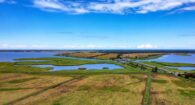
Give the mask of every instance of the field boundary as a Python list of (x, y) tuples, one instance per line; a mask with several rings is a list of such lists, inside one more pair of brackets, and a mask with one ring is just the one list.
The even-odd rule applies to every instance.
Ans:
[(145, 89), (143, 94), (142, 105), (149, 105), (150, 97), (151, 86), (152, 78), (151, 74), (150, 72), (147, 76), (146, 84), (145, 85)]

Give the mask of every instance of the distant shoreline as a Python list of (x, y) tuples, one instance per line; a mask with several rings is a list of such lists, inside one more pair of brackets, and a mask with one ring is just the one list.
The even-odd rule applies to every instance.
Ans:
[(36, 50), (0, 50), (0, 52), (64, 52), (68, 51), (73, 52), (94, 52), (109, 53), (195, 53), (195, 49), (182, 49), (184, 50), (180, 49), (178, 50), (172, 49), (166, 50), (162, 49), (154, 50), (150, 49), (152, 50), (149, 49), (139, 50), (136, 49), (136, 50), (131, 49), (133, 50), (119, 50), (121, 49), (113, 50), (104, 50), (106, 49), (98, 50), (38, 50), (34, 49)]

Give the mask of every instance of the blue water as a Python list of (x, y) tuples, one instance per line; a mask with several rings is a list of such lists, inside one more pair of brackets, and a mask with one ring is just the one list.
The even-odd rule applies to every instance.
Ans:
[[(0, 52), (0, 62), (12, 62), (17, 61), (14, 59), (23, 58), (40, 58), (49, 57), (53, 57), (68, 58), (74, 59), (85, 60), (98, 60), (94, 58), (80, 58), (72, 57), (58, 56), (54, 56), (59, 52)], [(34, 62), (38, 61), (42, 61), (40, 60), (24, 60), (27, 61), (36, 61)]]
[(169, 68), (174, 68), (180, 70), (195, 70), (195, 67), (174, 67), (166, 66)]
[(147, 60), (145, 61), (152, 61), (163, 62), (178, 63), (188, 63), (195, 64), (195, 54), (190, 54), (190, 56), (186, 56), (171, 54), (167, 54), (169, 55), (164, 55), (160, 57), (155, 59)]
[(15, 60), (13, 59), (24, 58), (32, 58), (47, 57), (56, 57), (54, 55), (57, 53), (53, 52), (0, 52), (0, 62), (14, 62)]
[(35, 65), (33, 66), (45, 68), (48, 67), (52, 67), (53, 68), (52, 71), (65, 70), (78, 70), (80, 68), (86, 68), (88, 70), (99, 70), (105, 68), (103, 67), (107, 67), (109, 70), (118, 69), (122, 69), (123, 67), (113, 64), (85, 64), (85, 65), (71, 66), (61, 66), (47, 65)]
[[(13, 62), (18, 61), (14, 59), (23, 58), (34, 58), (51, 57), (59, 57), (61, 56), (56, 56), (54, 55), (58, 53), (56, 52), (0, 52), (0, 62)], [(35, 66), (42, 67), (50, 67), (54, 68), (52, 69), (53, 71), (62, 70), (78, 70), (80, 68), (86, 68), (88, 70), (92, 70), (97, 69), (95, 70), (102, 69), (104, 67), (106, 67), (110, 69), (108, 70), (119, 69), (123, 68), (123, 67), (113, 64), (84, 64), (86, 65), (72, 66), (61, 66), (45, 65), (37, 65)], [(62, 58), (67, 58), (83, 60), (96, 60), (98, 59), (83, 58), (67, 57), (62, 56)], [(26, 61), (31, 61), (36, 62), (43, 61), (45, 60), (23, 60), (19, 62)]]

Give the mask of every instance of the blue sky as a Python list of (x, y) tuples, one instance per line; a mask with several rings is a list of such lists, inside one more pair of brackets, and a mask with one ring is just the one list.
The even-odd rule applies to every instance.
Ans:
[(0, 49), (195, 49), (195, 0), (0, 0)]

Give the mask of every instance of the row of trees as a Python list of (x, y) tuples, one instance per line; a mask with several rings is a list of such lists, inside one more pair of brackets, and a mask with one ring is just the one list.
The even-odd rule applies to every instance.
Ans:
[[(127, 63), (133, 67), (138, 68), (140, 68), (142, 70), (146, 70), (148, 68), (144, 66), (144, 65), (132, 62)], [(158, 72), (158, 67), (154, 67), (153, 69), (152, 67), (152, 72)]]

